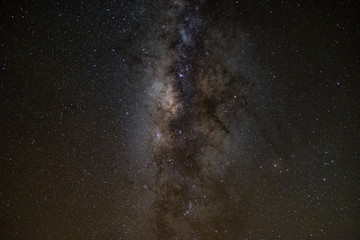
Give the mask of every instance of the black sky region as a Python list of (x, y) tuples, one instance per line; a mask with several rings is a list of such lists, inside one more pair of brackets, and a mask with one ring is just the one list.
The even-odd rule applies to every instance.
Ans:
[(0, 135), (0, 239), (244, 239), (302, 239), (357, 240), (360, 235), (360, 145), (359, 118), (360, 114), (359, 53), (359, 1), (207, 1), (203, 0), (69, 1), (5, 1), (1, 2)]

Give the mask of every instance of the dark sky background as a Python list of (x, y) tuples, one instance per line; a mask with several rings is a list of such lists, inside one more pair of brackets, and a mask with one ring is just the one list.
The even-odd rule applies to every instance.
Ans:
[(0, 239), (283, 239), (302, 239), (357, 240), (360, 235), (360, 124), (359, 44), (360, 40), (359, 1), (189, 1), (183, 0), (161, 1), (5, 1), (1, 2), (0, 135)]

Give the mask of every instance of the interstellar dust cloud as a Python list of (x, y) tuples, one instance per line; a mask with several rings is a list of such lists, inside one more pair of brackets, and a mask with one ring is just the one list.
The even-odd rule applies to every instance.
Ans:
[(154, 239), (209, 239), (215, 236), (227, 236), (242, 231), (245, 224), (240, 216), (244, 214), (239, 203), (240, 198), (232, 196), (235, 190), (231, 185), (235, 185), (234, 174), (234, 165), (245, 164), (247, 160), (241, 158), (247, 154), (245, 148), (241, 149), (242, 141), (247, 141), (248, 135), (244, 130), (248, 124), (257, 124), (257, 116), (249, 109), (248, 96), (256, 81), (247, 70), (250, 64), (243, 60), (238, 62), (239, 55), (249, 44), (245, 33), (240, 32), (229, 23), (229, 29), (221, 29), (225, 26), (218, 24), (216, 19), (207, 13), (208, 4), (203, 1), (173, 1), (160, 11), (157, 36), (152, 40), (159, 51), (149, 64), (153, 67), (147, 89), (148, 97), (145, 101), (149, 118), (149, 135), (151, 139), (149, 146), (148, 178), (151, 183), (146, 187), (152, 191), (146, 201), (150, 201), (149, 208), (143, 211), (151, 225)]

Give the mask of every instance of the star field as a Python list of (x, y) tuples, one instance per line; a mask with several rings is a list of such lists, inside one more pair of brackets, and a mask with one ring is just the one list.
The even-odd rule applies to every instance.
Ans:
[(359, 4), (356, 0), (325, 4), (312, 1), (207, 1), (203, 0), (129, 1), (112, 0), (103, 2), (65, 1), (5, 1), (1, 2), (0, 73), (1, 78), (0, 93), (1, 126), (0, 162), (0, 239), (291, 239), (358, 239), (360, 235), (359, 88)]

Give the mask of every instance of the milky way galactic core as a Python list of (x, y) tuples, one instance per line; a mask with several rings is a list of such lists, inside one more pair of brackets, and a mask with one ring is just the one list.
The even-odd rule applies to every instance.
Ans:
[[(239, 213), (240, 209), (236, 209), (236, 201), (221, 183), (231, 177), (228, 169), (242, 156), (240, 142), (233, 139), (237, 136), (246, 135), (238, 127), (239, 122), (257, 122), (256, 115), (249, 109), (247, 92), (253, 83), (241, 68), (232, 66), (230, 62), (233, 57), (231, 52), (236, 46), (222, 47), (223, 34), (233, 34), (218, 28), (216, 20), (204, 17), (204, 8), (208, 6), (203, 1), (174, 1), (164, 7), (160, 24), (164, 26), (159, 32), (159, 41), (163, 44), (161, 53), (155, 61), (155, 69), (151, 79), (149, 107), (151, 136), (155, 139), (150, 143), (152, 159), (149, 163), (152, 173), (149, 177), (152, 183), (153, 201), (149, 210), (151, 222), (154, 222), (154, 237), (189, 239), (197, 236), (198, 231), (210, 238), (214, 233), (207, 230), (211, 224), (222, 224), (232, 229), (232, 234), (242, 231)], [(235, 45), (246, 45), (246, 35), (242, 33), (233, 36)], [(273, 150), (274, 158), (279, 157)]]
[(207, 1), (203, 0), (127, 1), (112, 0), (100, 3), (80, 1), (3, 2), (2, 11), (1, 70), (0, 225), (0, 239), (265, 239), (356, 239), (360, 236), (359, 179), (359, 58), (358, 54), (359, 25), (358, 2), (350, 1), (322, 4), (309, 1)]

